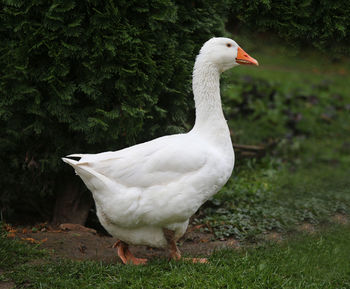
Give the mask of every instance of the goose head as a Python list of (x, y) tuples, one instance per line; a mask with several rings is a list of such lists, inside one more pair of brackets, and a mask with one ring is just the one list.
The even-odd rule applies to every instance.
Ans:
[(258, 61), (250, 56), (233, 40), (229, 38), (220, 37), (216, 38), (214, 37), (207, 41), (202, 47), (198, 56), (198, 59), (207, 63), (213, 64), (217, 67), (220, 72), (224, 71), (238, 65), (254, 65), (258, 66)]

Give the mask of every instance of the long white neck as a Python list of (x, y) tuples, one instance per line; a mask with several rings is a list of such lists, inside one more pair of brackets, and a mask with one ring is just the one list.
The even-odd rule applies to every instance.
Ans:
[(215, 65), (207, 62), (199, 55), (196, 60), (193, 73), (193, 80), (192, 84), (195, 104), (196, 114), (195, 126), (194, 126), (193, 130), (211, 134), (221, 130), (228, 130), (227, 124), (223, 114), (220, 93), (220, 73), (218, 67)]

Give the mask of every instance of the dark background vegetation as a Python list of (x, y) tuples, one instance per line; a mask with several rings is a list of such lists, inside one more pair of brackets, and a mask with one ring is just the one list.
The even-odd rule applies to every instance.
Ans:
[[(212, 1), (52, 1), (33, 0), (29, 1), (1, 1), (0, 22), (0, 171), (0, 204), (1, 218), (22, 221), (47, 220), (84, 223), (91, 204), (91, 198), (84, 187), (60, 158), (71, 153), (94, 153), (117, 149), (162, 135), (187, 131), (191, 127), (193, 119), (193, 102), (191, 92), (191, 74), (195, 56), (204, 42), (211, 37), (228, 35), (225, 25), (229, 31), (262, 41), (274, 37), (290, 45), (295, 54), (302, 54), (306, 48), (313, 47), (337, 61), (349, 53), (350, 8), (346, 1), (275, 1), (261, 0), (239, 1), (230, 0)], [(321, 133), (327, 129), (327, 119), (331, 119), (341, 103), (342, 96), (322, 97), (321, 91), (328, 89), (329, 83), (324, 83), (305, 91), (296, 90), (286, 98), (283, 89), (268, 81), (243, 78), (224, 89), (225, 114), (237, 118), (260, 119), (259, 125), (263, 127), (259, 142), (266, 143), (285, 135), (309, 134), (317, 128)], [(306, 109), (304, 104), (308, 102), (312, 106), (316, 101), (331, 109), (322, 112)], [(321, 123), (311, 114), (324, 115)], [(247, 129), (242, 134), (249, 134)]]

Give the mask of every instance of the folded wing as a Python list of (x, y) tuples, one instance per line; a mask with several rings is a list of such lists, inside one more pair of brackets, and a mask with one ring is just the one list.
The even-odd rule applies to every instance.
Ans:
[(97, 177), (115, 182), (126, 187), (137, 187), (144, 188), (154, 186), (165, 185), (176, 181), (180, 181), (182, 177), (188, 176), (192, 173), (197, 172), (206, 164), (206, 156), (205, 147), (195, 142), (186, 135), (176, 135), (161, 138), (122, 150), (114, 152), (108, 152), (91, 155), (70, 155), (81, 157), (80, 161), (73, 163), (78, 174), (81, 175), (81, 170), (85, 170), (91, 175), (94, 171)]

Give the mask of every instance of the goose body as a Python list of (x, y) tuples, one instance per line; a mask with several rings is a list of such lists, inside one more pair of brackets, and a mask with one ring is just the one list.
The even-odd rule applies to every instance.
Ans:
[[(244, 52), (233, 40), (226, 38), (213, 38), (204, 44), (196, 60), (193, 75), (193, 89), (196, 108), (196, 123), (189, 133), (165, 136), (121, 150), (96, 154), (72, 154), (62, 160), (71, 165), (92, 193), (95, 201), (98, 217), (101, 223), (110, 234), (118, 238), (125, 244), (144, 245), (155, 247), (169, 247), (169, 238), (166, 232), (172, 232), (171, 242), (176, 242), (185, 232), (190, 218), (204, 202), (220, 190), (230, 177), (234, 166), (234, 153), (230, 137), (230, 132), (223, 114), (221, 105), (219, 81), (221, 72), (238, 64), (240, 60), (238, 56)], [(256, 61), (247, 55), (242, 61)], [(79, 161), (70, 158), (80, 157)]]

